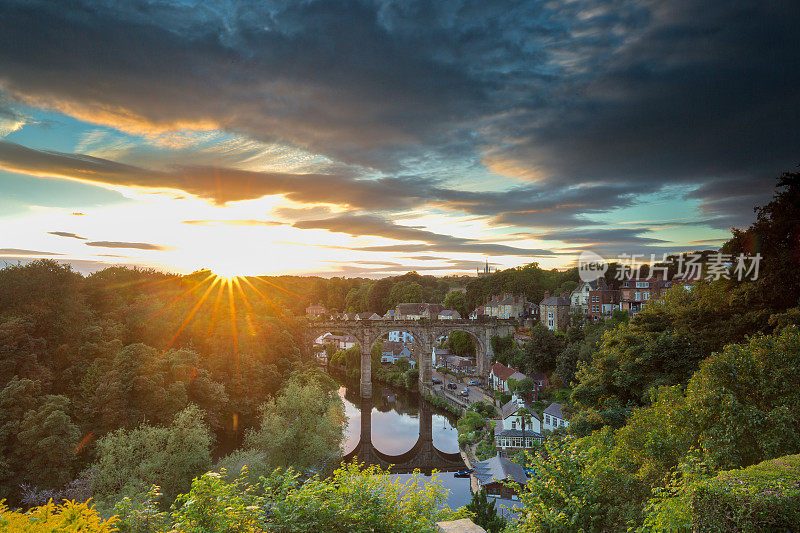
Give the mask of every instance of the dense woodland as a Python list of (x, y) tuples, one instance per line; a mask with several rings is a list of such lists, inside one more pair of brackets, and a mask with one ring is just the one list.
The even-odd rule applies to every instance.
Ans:
[[(435, 278), (414, 273), (380, 280), (283, 277), (224, 280), (204, 271), (185, 276), (113, 267), (84, 278), (51, 260), (0, 269), (0, 494), (9, 506), (26, 508), (68, 498), (84, 502), (91, 496), (100, 514), (74, 503), (95, 532), (114, 525), (124, 531), (430, 531), (435, 519), (459, 515), (434, 509), (444, 496), (436, 486), (401, 497), (397, 485), (383, 474), (353, 466), (337, 471), (344, 413), (333, 382), (312, 367), (295, 316), (311, 301), (337, 309), (383, 311), (400, 301), (444, 301), (451, 286), (465, 286), (468, 292), (458, 304), (468, 309), (500, 291), (523, 292), (534, 300), (576, 282), (575, 271), (544, 271), (534, 264), (477, 279)], [(721, 475), (800, 451), (800, 173), (782, 175), (773, 201), (757, 210), (757, 221), (748, 229), (735, 231), (723, 251), (762, 253), (761, 273), (757, 281), (720, 280), (673, 288), (632, 319), (620, 314), (601, 324), (575, 324), (562, 335), (535, 326), (528, 344), (520, 348), (508, 339), (494, 339), (497, 357), (528, 372), (548, 372), (557, 387), (570, 387), (570, 429), (553, 434), (541, 452), (527, 458), (537, 473), (522, 498), (526, 508), (519, 522), (507, 525), (510, 531), (689, 531), (700, 509), (726, 509), (714, 495)], [(800, 511), (797, 497), (776, 507), (774, 491), (753, 495), (772, 527)], [(242, 446), (230, 456), (218, 457), (214, 443), (236, 431), (242, 433)], [(28, 520), (0, 506), (0, 521)], [(726, 517), (733, 531), (754, 517)], [(52, 506), (33, 510), (35, 516), (51, 516)], [(760, 477), (772, 466), (741, 471)]]

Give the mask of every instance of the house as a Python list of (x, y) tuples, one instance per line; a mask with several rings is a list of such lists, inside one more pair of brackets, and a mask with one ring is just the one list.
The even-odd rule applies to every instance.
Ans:
[(588, 317), (590, 321), (597, 322), (610, 316), (614, 310), (618, 308), (620, 301), (620, 290), (604, 289), (592, 290), (589, 294), (589, 308)]
[(396, 306), (394, 314), (395, 320), (419, 320), (423, 318), (431, 319), (431, 316), (435, 320), (438, 315), (445, 308), (440, 304), (416, 303), (401, 303)]
[(563, 427), (568, 427), (569, 423), (565, 418), (562, 411), (563, 407), (560, 403), (553, 403), (543, 411), (543, 418), (544, 420), (542, 426), (543, 430), (550, 431)]
[(449, 369), (460, 370), (465, 372), (476, 367), (475, 359), (467, 357), (454, 355), (455, 354), (441, 355), (439, 366), (444, 366)]
[(619, 305), (621, 310), (626, 311), (630, 314), (635, 314), (639, 312), (647, 302), (659, 296), (665, 287), (667, 282), (665, 280), (657, 278), (633, 278), (635, 279), (624, 280), (620, 287), (620, 301)]
[(432, 353), (432, 363), (433, 367), (444, 366), (447, 357), (453, 355), (448, 348), (444, 348), (438, 347), (434, 347)]
[(499, 363), (495, 363), (491, 368), (489, 374), (489, 382), (492, 388), (500, 391), (507, 392), (508, 388), (507, 383), (508, 379), (513, 379), (518, 381), (524, 379), (526, 376), (513, 367), (507, 367)]
[(384, 314), (383, 319), (386, 320), (392, 320), (394, 319), (395, 311), (394, 309), (390, 309)]
[(412, 367), (414, 367), (415, 363), (413, 359), (413, 353), (411, 349), (402, 343), (396, 342), (384, 342), (382, 346), (381, 361), (383, 363), (388, 363), (395, 364), (399, 359), (404, 358), (408, 359)]
[(546, 374), (542, 373), (531, 373), (528, 377), (532, 379), (534, 383), (534, 392), (538, 397), (538, 393), (547, 389), (550, 385), (549, 378)]
[(483, 306), (478, 306), (480, 307), (476, 307), (470, 314), (469, 317), (471, 320), (475, 320), (484, 315), (485, 309)]
[(315, 342), (316, 344), (327, 345), (333, 345), (336, 350), (345, 350), (355, 346), (358, 342), (356, 338), (350, 335), (335, 335), (329, 332), (328, 332), (318, 338)]
[(528, 407), (529, 415), (525, 416), (520, 411), (526, 404), (516, 395), (501, 408), (500, 419), (495, 422), (495, 446), (498, 452), (512, 453), (518, 450), (534, 448), (544, 440), (542, 433), (542, 424), (537, 413)]
[(310, 318), (314, 319), (326, 317), (329, 313), (327, 309), (321, 305), (313, 304), (308, 306), (305, 310), (305, 314)]
[(557, 297), (553, 296), (547, 296), (546, 292), (546, 297), (539, 303), (540, 320), (548, 329), (556, 331), (564, 331), (568, 328), (570, 321), (570, 299), (562, 296)]
[(586, 281), (581, 282), (572, 292), (570, 296), (570, 313), (579, 313), (583, 316), (587, 316), (590, 311), (590, 293), (593, 291), (601, 291), (610, 289), (603, 278), (599, 278), (588, 282)]
[(505, 294), (491, 296), (483, 307), (484, 309), (483, 314), (487, 316), (503, 319), (520, 318), (525, 316), (526, 308), (526, 299), (524, 295), (513, 295), (510, 293), (503, 293)]
[(382, 318), (381, 316), (376, 313), (364, 312), (360, 313), (357, 313), (355, 319), (356, 320), (360, 321), (369, 320), (381, 320)]
[(498, 455), (487, 460), (473, 463), (473, 471), (472, 475), (476, 478), (479, 486), (485, 489), (488, 496), (515, 500), (519, 500), (519, 491), (505, 484), (515, 482), (524, 487), (528, 482), (528, 478), (522, 466)]
[(414, 339), (413, 335), (407, 332), (399, 331), (391, 331), (388, 335), (387, 340), (392, 342), (413, 343)]
[(454, 310), (448, 310), (446, 309), (441, 311), (438, 315), (438, 320), (458, 320), (462, 318), (459, 312)]

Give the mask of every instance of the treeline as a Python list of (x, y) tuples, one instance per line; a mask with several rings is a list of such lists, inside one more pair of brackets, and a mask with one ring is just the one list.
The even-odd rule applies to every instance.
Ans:
[(269, 284), (252, 279), (232, 283), (204, 271), (187, 276), (166, 275), (155, 271), (112, 267), (85, 278), (54, 261), (44, 260), (0, 269), (0, 496), (19, 503), (24, 491), (61, 490), (97, 460), (98, 442), (117, 431), (133, 431), (145, 424), (152, 427), (166, 427), (183, 418), (192, 405), (213, 438), (257, 424), (260, 406), (281, 388), (289, 374), (306, 366), (302, 334), (266, 295)]

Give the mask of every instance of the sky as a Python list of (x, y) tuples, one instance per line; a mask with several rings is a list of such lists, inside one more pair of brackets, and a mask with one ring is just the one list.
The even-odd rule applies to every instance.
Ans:
[(745, 227), (754, 219), (753, 208), (770, 200), (777, 176), (800, 164), (800, 5), (795, 1), (682, 0), (465, 1), (208, 1), (166, 0), (49, 2), (0, 0), (0, 264), (46, 257), (70, 262), (79, 272), (90, 272), (111, 264), (138, 265), (185, 273), (206, 267), (221, 275), (302, 274), (380, 277), (410, 271), (439, 275), (473, 273), (478, 264), (504, 268), (535, 262), (546, 268), (570, 267), (583, 249), (609, 257), (637, 253), (648, 255), (720, 247), (734, 227)]

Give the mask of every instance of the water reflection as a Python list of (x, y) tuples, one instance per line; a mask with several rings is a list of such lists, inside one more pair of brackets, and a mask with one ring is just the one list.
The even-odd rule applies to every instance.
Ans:
[[(429, 481), (433, 469), (439, 470), (438, 480), (449, 492), (444, 505), (455, 508), (465, 505), (470, 501), (469, 479), (454, 478), (452, 472), (466, 468), (458, 452), (457, 432), (454, 419), (435, 411), (417, 395), (373, 383), (373, 399), (360, 398), (358, 383), (349, 383), (339, 380), (341, 386), (339, 392), (343, 399), (348, 423), (345, 433), (344, 451), (347, 460), (354, 457), (369, 464), (377, 464), (385, 468), (390, 464), (394, 477), (406, 481), (411, 478), (410, 473), (417, 467), (426, 475), (424, 480)], [(368, 438), (362, 440), (362, 434)]]

